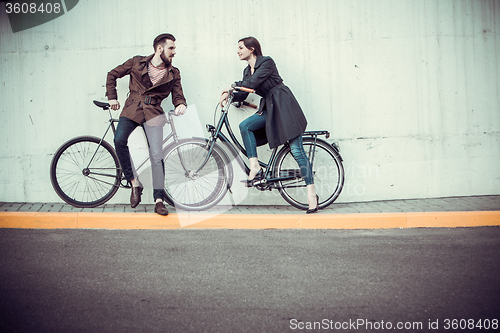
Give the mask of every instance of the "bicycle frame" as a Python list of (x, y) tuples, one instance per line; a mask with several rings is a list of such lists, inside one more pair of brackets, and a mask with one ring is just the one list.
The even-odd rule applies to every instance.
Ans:
[[(247, 152), (239, 142), (233, 132), (229, 123), (228, 114), (232, 100), (232, 95), (230, 95), (227, 102), (226, 106), (221, 108), (221, 116), (216, 126), (207, 124), (207, 129), (211, 134), (207, 144), (209, 149), (209, 152), (204, 162), (196, 172), (202, 169), (208, 160), (208, 156), (212, 153), (213, 148), (217, 140), (220, 139), (229, 150), (237, 161), (241, 169), (247, 174), (249, 174), (250, 169), (239, 153), (240, 152), (245, 156), (247, 156)], [(260, 166), (266, 169), (263, 179), (259, 181), (254, 185), (263, 185), (267, 183), (268, 189), (277, 188), (274, 183), (294, 179), (301, 177), (296, 175), (286, 176), (274, 178), (269, 178), (274, 172), (273, 168), (279, 147), (275, 147), (272, 151), (271, 155), (267, 164), (259, 160)], [(308, 157), (311, 162), (311, 166), (313, 165), (317, 138), (318, 135), (325, 135), (329, 138), (329, 132), (325, 131), (312, 131), (310, 132), (305, 132), (302, 136), (313, 136), (315, 140), (312, 151), (309, 151)], [(223, 127), (225, 127), (229, 135), (229, 140), (222, 132)], [(289, 144), (287, 143), (280, 149), (283, 149)]]
[[(109, 108), (107, 108), (109, 115), (109, 124), (104, 134), (100, 139), (99, 145), (94, 153), (87, 166), (86, 170), (88, 170), (98, 151), (101, 145), (109, 131), (111, 129), (114, 137), (116, 130), (115, 123), (119, 123), (119, 119), (113, 118), (111, 112)], [(166, 114), (167, 116), (167, 122), (170, 126), (172, 132), (163, 139), (162, 145), (165, 145), (170, 139), (174, 139), (172, 143), (179, 141), (178, 135), (177, 135), (172, 117), (175, 111), (170, 111)], [(136, 172), (139, 173), (139, 170), (149, 161), (150, 157), (148, 155), (139, 165), (136, 169)], [(131, 185), (129, 183), (123, 184), (123, 174), (121, 174), (120, 187), (125, 188), (130, 188)], [(93, 172), (93, 174), (104, 176), (111, 176), (106, 174), (101, 174)], [(121, 165), (120, 168), (121, 171)]]

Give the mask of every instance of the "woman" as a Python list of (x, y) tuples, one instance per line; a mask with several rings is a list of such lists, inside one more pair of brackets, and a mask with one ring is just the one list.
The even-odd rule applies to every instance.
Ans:
[[(252, 187), (252, 182), (262, 177), (263, 172), (260, 167), (257, 156), (257, 147), (268, 142), (271, 149), (288, 142), (291, 148), (292, 154), (300, 168), (306, 184), (309, 205), (308, 214), (317, 212), (319, 199), (315, 192), (311, 165), (303, 147), (302, 135), (305, 130), (307, 123), (306, 119), (297, 101), (289, 88), (283, 84), (283, 81), (272, 58), (268, 56), (263, 56), (260, 44), (254, 37), (247, 37), (238, 41), (238, 55), (241, 60), (247, 61), (248, 65), (243, 72), (243, 81), (236, 82), (236, 86), (254, 89), (257, 94), (262, 97), (258, 112), (240, 123), (240, 130), (250, 164), (250, 171), (248, 176), (247, 185)], [(244, 92), (234, 92), (234, 101), (243, 101), (249, 94)], [(220, 101), (222, 105), (228, 100), (228, 91), (223, 91)]]

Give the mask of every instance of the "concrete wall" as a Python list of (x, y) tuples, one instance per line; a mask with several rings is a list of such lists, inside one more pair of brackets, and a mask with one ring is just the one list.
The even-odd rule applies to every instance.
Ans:
[[(183, 1), (90, 0), (79, 2), (71, 11), (47, 23), (16, 33), (12, 32), (5, 12), (4, 3), (0, 3), (0, 131), (3, 143), (0, 147), (0, 201), (46, 202), (60, 201), (50, 185), (49, 168), (53, 153), (66, 139), (83, 134), (102, 135), (107, 117), (91, 104), (93, 99), (104, 100), (106, 72), (135, 54), (152, 54), (151, 40), (161, 32), (170, 32), (177, 37), (177, 56), (173, 63), (182, 70), (183, 84), (188, 103), (196, 105), (201, 125), (212, 122), (214, 109), (221, 91), (240, 78), (245, 65), (236, 58), (236, 45), (239, 38), (251, 35), (260, 39), (264, 54), (274, 57), (282, 76), (301, 104), (309, 121), (308, 129), (326, 129), (332, 132), (331, 141), (339, 142), (346, 169), (346, 186), (338, 202), (409, 198), (500, 194), (500, 70), (500, 3), (495, 0), (309, 0), (228, 1), (220, 0)], [(249, 191), (244, 203), (284, 203), (278, 196)], [(122, 79), (118, 85), (120, 101), (125, 102), (128, 80)], [(128, 192), (121, 190), (113, 202), (128, 202)], [(232, 121), (235, 125), (246, 116), (235, 110)]]

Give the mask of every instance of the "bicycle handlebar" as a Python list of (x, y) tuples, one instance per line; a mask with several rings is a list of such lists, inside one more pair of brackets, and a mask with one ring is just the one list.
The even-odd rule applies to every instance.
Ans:
[[(255, 90), (253, 89), (248, 88), (244, 87), (239, 87), (234, 84), (232, 85), (232, 89), (233, 89), (237, 91), (242, 91), (250, 93), (255, 93)], [(248, 106), (256, 109), (260, 108), (256, 105), (245, 101), (241, 102), (239, 102), (239, 106), (242, 104), (246, 106)]]
[(255, 93), (255, 90), (253, 89), (242, 87), (233, 86), (232, 88), (238, 91), (242, 91), (250, 93)]
[(258, 106), (254, 104), (244, 101), (241, 103), (244, 103), (242, 104), (253, 108), (258, 109)]

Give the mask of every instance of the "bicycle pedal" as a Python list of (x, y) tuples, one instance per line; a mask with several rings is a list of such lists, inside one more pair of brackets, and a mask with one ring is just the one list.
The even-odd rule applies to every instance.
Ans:
[(267, 179), (261, 179), (263, 180), (259, 180), (252, 183), (253, 186), (262, 185), (266, 184), (267, 183)]

